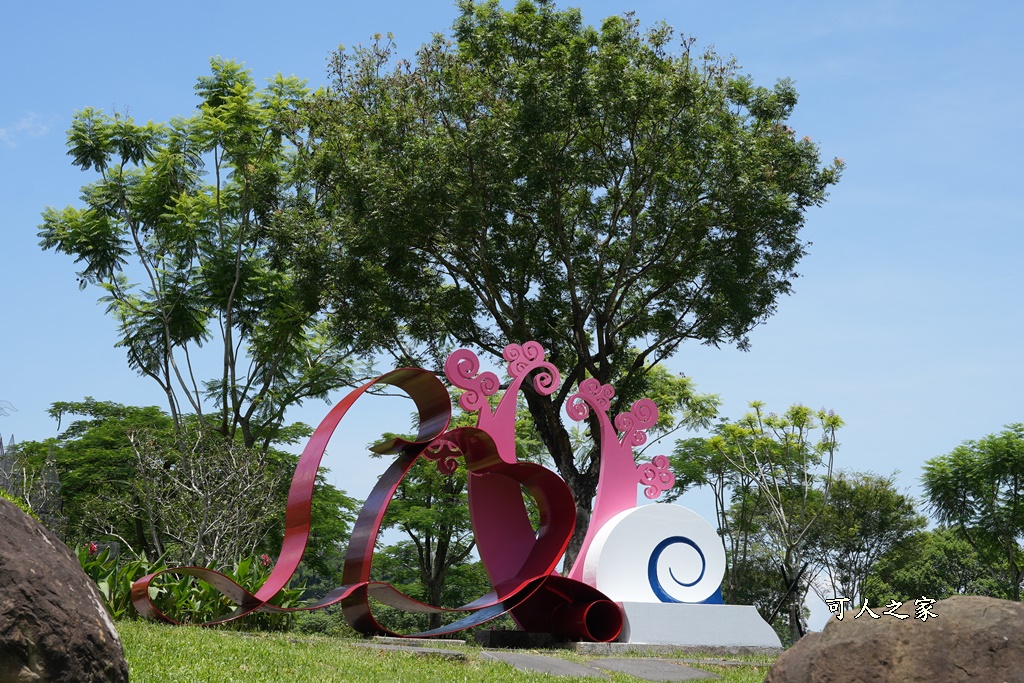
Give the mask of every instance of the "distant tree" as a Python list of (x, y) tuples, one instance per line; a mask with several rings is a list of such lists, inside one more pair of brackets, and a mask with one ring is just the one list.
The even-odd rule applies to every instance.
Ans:
[(15, 444), (13, 434), (6, 448), (0, 438), (0, 494), (17, 503), (24, 509), (28, 511), (61, 539), (66, 538), (67, 518), (62, 512), (63, 504), (60, 479), (51, 457), (41, 458), (34, 465), (28, 461), (21, 444)]
[(862, 604), (864, 582), (882, 556), (925, 527), (926, 519), (916, 511), (913, 498), (894, 489), (895, 475), (883, 476), (869, 473), (841, 472), (833, 479), (829, 492), (828, 503), (810, 535), (810, 552), (828, 582), (831, 592), (828, 597), (839, 596), (850, 598), (852, 606)]
[(631, 15), (607, 18), (599, 29), (584, 25), (578, 9), (558, 10), (550, 0), (522, 1), (509, 11), (492, 2), (460, 2), (451, 42), (440, 36), (418, 51), (415, 64), (396, 58), (390, 40), (334, 55), (334, 84), (313, 100), (310, 112), (317, 177), (329, 201), (329, 219), (305, 224), (295, 259), (311, 266), (338, 316), (336, 330), (347, 332), (354, 310), (375, 321), (373, 342), (401, 359), (432, 357), (435, 369), (451, 343), (469, 345), (499, 359), (504, 345), (537, 339), (563, 375), (562, 389), (547, 397), (527, 387), (525, 400), (547, 451), (577, 500), (578, 518), (569, 560), (583, 539), (598, 479), (600, 450), (595, 429), (585, 454), (576, 453), (560, 413), (579, 382), (590, 376), (617, 389), (611, 412), (618, 414), (650, 390), (650, 372), (687, 341), (748, 346), (748, 331), (774, 314), (780, 297), (789, 293), (806, 245), (799, 236), (808, 208), (823, 204), (828, 187), (838, 181), (842, 162), (821, 166), (817, 145), (786, 126), (798, 98), (791, 82), (782, 79), (772, 88), (759, 87), (712, 51), (696, 52), (689, 38), (673, 53), (674, 31), (663, 23), (645, 32)]
[[(469, 516), (465, 463), (461, 458), (447, 461), (452, 466), (452, 470), (442, 472), (435, 462), (421, 458), (403, 479), (388, 507), (384, 523), (385, 528), (399, 529), (406, 538), (399, 548), (390, 548), (389, 553), (403, 557), (405, 565), (416, 570), (415, 574), (407, 574), (403, 577), (405, 585), (416, 583), (415, 596), (430, 604), (442, 605), (450, 575), (454, 569), (470, 561), (475, 542)], [(441, 614), (429, 614), (427, 620), (427, 628), (435, 628), (441, 625)]]
[(167, 414), (156, 407), (134, 407), (87, 397), (81, 401), (53, 403), (48, 412), (62, 430), (56, 439), (21, 444), (27, 461), (38, 467), (49, 458), (53, 460), (62, 484), (63, 511), (68, 520), (65, 542), (72, 546), (95, 540), (115, 540), (131, 549), (155, 559), (160, 553), (151, 543), (141, 501), (134, 487), (138, 474), (136, 460), (129, 443), (130, 433), (145, 431), (167, 437), (172, 433), (172, 423)]
[(803, 603), (813, 574), (806, 574), (815, 561), (811, 545), (812, 533), (828, 501), (835, 454), (838, 448), (837, 433), (844, 423), (835, 413), (813, 410), (796, 404), (781, 415), (763, 413), (763, 404), (754, 401), (751, 405), (752, 411), (736, 422), (720, 424), (710, 442), (738, 473), (752, 482), (748, 501), (733, 501), (732, 508), (749, 506), (753, 514), (741, 522), (750, 525), (749, 529), (732, 531), (747, 533), (775, 556), (787, 596), (782, 606), (786, 606), (793, 643), (802, 636)]
[[(277, 449), (246, 448), (240, 441), (232, 445), (219, 435), (209, 439), (195, 421), (186, 421), (184, 428), (176, 433), (171, 418), (157, 407), (141, 408), (87, 398), (79, 402), (59, 402), (52, 405), (49, 413), (60, 421), (73, 418), (56, 439), (18, 444), (25, 462), (36, 468), (51, 457), (62, 481), (63, 511), (69, 521), (66, 542), (73, 546), (94, 540), (119, 542), (130, 552), (152, 558), (166, 554), (168, 562), (230, 562), (255, 551), (275, 554), (280, 547), (288, 485), (298, 457)], [(347, 538), (356, 502), (319, 478), (313, 505), (321, 507), (315, 516), (305, 562), (317, 571), (334, 573), (338, 545)], [(291, 438), (309, 431), (301, 425), (278, 430), (279, 438)], [(181, 450), (182, 441), (191, 447)]]
[(966, 441), (949, 453), (927, 460), (922, 479), (931, 512), (940, 523), (954, 528), (985, 563), (1005, 568), (1001, 580), (1010, 598), (1019, 602), (1024, 574), (1024, 551), (1020, 545), (1024, 539), (1024, 424), (1017, 423), (1006, 426), (1003, 432), (986, 436), (978, 441)]
[[(441, 591), (432, 599), (422, 580), (421, 551), (412, 540), (407, 539), (386, 546), (375, 554), (372, 571), (372, 579), (389, 583), (408, 595), (423, 602), (449, 607), (461, 606), (487, 593), (491, 588), (485, 569), (480, 561), (466, 561), (449, 567)], [(374, 616), (383, 625), (395, 631), (409, 633), (423, 631), (455, 620), (466, 613), (428, 614), (401, 611), (382, 604), (375, 604)]]
[[(788, 586), (780, 580), (779, 564), (776, 551), (769, 545), (763, 544), (755, 528), (743, 557), (729, 561), (734, 566), (731, 570), (735, 576), (741, 577), (741, 582), (732, 589), (730, 604), (753, 605), (762, 618), (768, 621), (779, 637), (784, 648), (793, 644), (795, 630), (791, 625), (791, 614), (788, 609), (779, 609), (788, 605)], [(799, 616), (801, 623), (805, 623), (810, 613), (805, 605), (801, 605)], [(807, 592), (809, 582), (806, 575), (800, 578), (800, 591)]]
[(296, 276), (292, 262), (279, 256), (274, 245), (292, 240), (291, 229), (317, 200), (305, 178), (304, 130), (296, 110), (309, 92), (298, 78), (278, 76), (258, 91), (249, 72), (237, 63), (217, 58), (211, 60), (211, 74), (198, 79), (199, 110), (190, 117), (172, 119), (169, 124), (137, 123), (130, 117), (87, 108), (76, 113), (67, 138), (74, 165), (98, 176), (82, 190), (83, 207), (46, 208), (40, 233), (42, 248), (73, 256), (82, 266), (77, 278), (81, 287), (97, 286), (116, 325), (131, 368), (155, 381), (164, 392), (173, 425), (181, 429), (187, 413), (194, 414), (206, 430), (219, 432), (232, 444), (237, 436), (245, 446), (269, 449), (283, 423), (285, 408), (311, 397), (321, 397), (352, 380), (351, 347), (330, 333), (322, 318), (320, 295)]
[(864, 602), (873, 606), (887, 605), (890, 600), (905, 601), (924, 597), (940, 600), (953, 595), (981, 595), (1012, 600), (1011, 592), (1002, 577), (1006, 575), (1006, 560), (998, 561), (990, 566), (956, 530), (945, 527), (939, 527), (930, 531), (918, 531), (884, 553), (874, 565), (863, 583)]
[(137, 474), (131, 486), (144, 517), (150, 541), (156, 552), (172, 561), (190, 565), (221, 564), (267, 550), (271, 528), (281, 519), (279, 491), (286, 486), (290, 473), (275, 465), (267, 451), (225, 441), (220, 435), (211, 435), (195, 424), (186, 424), (174, 440), (145, 429), (128, 433), (128, 440), (136, 462)]

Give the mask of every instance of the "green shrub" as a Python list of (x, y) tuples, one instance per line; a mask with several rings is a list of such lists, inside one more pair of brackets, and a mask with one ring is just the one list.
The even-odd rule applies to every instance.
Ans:
[[(95, 581), (112, 616), (116, 619), (138, 619), (139, 615), (131, 601), (131, 587), (134, 582), (148, 574), (168, 569), (162, 558), (152, 562), (145, 558), (126, 559), (111, 556), (109, 548), (98, 550), (94, 544), (77, 549), (79, 561), (87, 575)], [(228, 616), (237, 606), (209, 584), (193, 577), (170, 572), (155, 579), (150, 586), (150, 596), (159, 611), (180, 623), (197, 624), (211, 621)], [(272, 572), (267, 558), (250, 558), (240, 560), (230, 567), (216, 569), (250, 591), (255, 592)], [(241, 630), (286, 631), (294, 624), (294, 613), (258, 613), (227, 623), (226, 627)], [(270, 602), (280, 607), (295, 607), (301, 604), (305, 586), (283, 588)]]
[(336, 605), (327, 608), (311, 611), (304, 611), (296, 614), (295, 630), (303, 634), (350, 638), (362, 637), (345, 620), (340, 607)]
[(111, 556), (110, 547), (98, 550), (94, 543), (77, 549), (77, 556), (80, 564), (87, 575), (95, 582), (112, 617), (116, 619), (130, 619), (139, 617), (131, 602), (131, 585), (137, 580), (148, 574), (166, 568), (162, 561), (151, 562), (144, 558), (127, 559)]
[(28, 515), (37, 521), (40, 521), (38, 517), (24, 500), (10, 494), (4, 489), (0, 488), (0, 498), (4, 499), (12, 503)]

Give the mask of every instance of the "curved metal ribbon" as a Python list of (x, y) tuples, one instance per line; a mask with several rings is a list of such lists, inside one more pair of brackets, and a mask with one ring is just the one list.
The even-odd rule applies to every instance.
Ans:
[[(415, 368), (403, 368), (378, 377), (351, 392), (330, 411), (314, 432), (300, 457), (288, 496), (285, 534), (279, 559), (267, 580), (254, 595), (220, 572), (200, 567), (174, 567), (147, 575), (132, 584), (132, 602), (142, 616), (177, 623), (158, 609), (149, 595), (153, 580), (164, 573), (187, 574), (207, 582), (239, 606), (226, 616), (202, 625), (217, 625), (256, 612), (288, 612), (316, 609), (340, 602), (347, 621), (362, 633), (400, 635), (380, 625), (373, 616), (369, 598), (402, 610), (423, 613), (470, 612), (465, 617), (442, 627), (403, 637), (433, 637), (474, 627), (510, 611), (525, 630), (551, 632), (565, 637), (605, 641), (614, 639), (622, 629), (622, 612), (597, 590), (578, 581), (552, 575), (567, 546), (575, 523), (575, 503), (567, 486), (556, 474), (535, 463), (506, 463), (489, 434), (476, 428), (461, 428), (445, 432), (451, 417), (450, 400), (444, 385), (431, 373)], [(494, 590), (472, 602), (452, 610), (420, 603), (387, 584), (369, 580), (373, 551), (387, 507), (403, 477), (421, 454), (437, 440), (458, 448), (470, 472), (471, 482), (494, 481), (498, 490), (518, 493), (518, 504), (508, 495), (489, 501), (470, 490), (471, 514), (476, 538), (495, 536), (479, 550), (499, 547), (501, 519), (525, 513), (522, 488), (532, 495), (540, 512), (540, 527), (528, 545), (513, 544), (522, 554), (513, 558), (506, 554), (488, 566), (499, 564), (506, 569), (493, 577)], [(314, 603), (287, 610), (268, 603), (292, 578), (308, 542), (311, 520), (311, 504), (316, 475), (329, 440), (347, 411), (367, 391), (378, 384), (399, 387), (415, 401), (419, 415), (419, 433), (414, 441), (397, 438), (373, 447), (373, 452), (398, 455), (373, 488), (354, 526), (343, 566), (343, 585)]]

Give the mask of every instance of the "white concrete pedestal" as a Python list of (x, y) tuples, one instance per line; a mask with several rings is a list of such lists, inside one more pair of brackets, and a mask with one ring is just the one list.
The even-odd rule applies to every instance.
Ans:
[(625, 616), (625, 624), (618, 642), (694, 646), (725, 647), (733, 646), (781, 648), (781, 643), (775, 631), (759, 614), (753, 606), (713, 604), (659, 603), (650, 602), (620, 602)]

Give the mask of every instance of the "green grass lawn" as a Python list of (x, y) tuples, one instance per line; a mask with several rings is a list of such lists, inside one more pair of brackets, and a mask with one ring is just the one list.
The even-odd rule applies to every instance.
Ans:
[[(452, 661), (439, 656), (427, 656), (362, 647), (351, 639), (284, 634), (252, 634), (192, 627), (174, 627), (138, 621), (123, 621), (118, 624), (133, 683), (242, 683), (333, 682), (400, 683), (426, 681), (432, 683), (500, 681), (523, 683), (546, 681), (585, 681), (593, 683), (594, 678), (554, 677), (542, 674), (517, 671), (509, 665), (482, 661), (480, 648), (473, 646), (451, 646), (466, 653), (465, 661)], [(719, 667), (701, 664), (697, 667), (719, 674), (729, 683), (761, 683), (772, 660), (771, 656), (757, 659), (746, 657), (742, 660), (760, 662), (755, 666)], [(564, 651), (545, 651), (573, 661), (595, 659)], [(610, 672), (610, 679), (618, 683), (635, 683), (642, 679)]]

